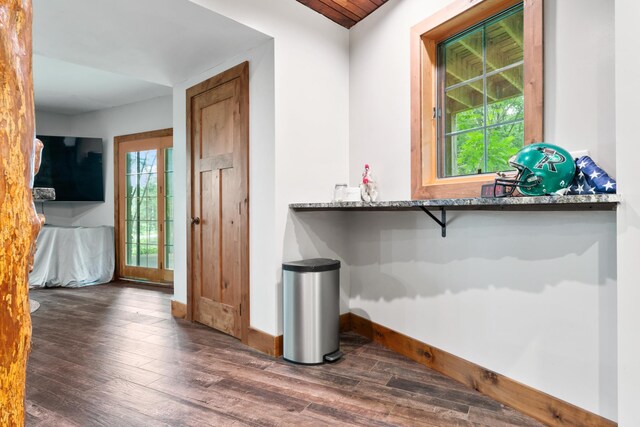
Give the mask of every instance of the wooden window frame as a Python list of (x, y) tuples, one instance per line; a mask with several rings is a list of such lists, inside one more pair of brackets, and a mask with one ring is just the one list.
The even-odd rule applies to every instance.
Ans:
[(495, 174), (491, 173), (459, 177), (439, 178), (437, 172), (437, 118), (433, 118), (431, 113), (437, 105), (437, 47), (439, 43), (515, 5), (523, 3), (524, 21), (524, 145), (543, 141), (543, 0), (456, 0), (456, 1), (415, 26), (411, 30), (411, 189), (412, 199), (427, 199), (479, 197), (481, 185), (495, 181)]

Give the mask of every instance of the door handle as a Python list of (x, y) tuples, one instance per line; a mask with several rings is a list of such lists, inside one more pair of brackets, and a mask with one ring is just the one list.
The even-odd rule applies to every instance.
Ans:
[(191, 219), (192, 226), (193, 225), (199, 225), (200, 223), (200, 219), (199, 217), (195, 217)]

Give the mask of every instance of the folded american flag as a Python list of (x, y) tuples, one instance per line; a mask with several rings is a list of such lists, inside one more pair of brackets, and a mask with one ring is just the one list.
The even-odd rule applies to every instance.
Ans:
[(605, 193), (616, 193), (616, 181), (612, 178), (602, 169), (588, 156), (582, 156), (576, 160), (576, 176), (568, 188), (565, 194), (574, 195), (581, 195)]

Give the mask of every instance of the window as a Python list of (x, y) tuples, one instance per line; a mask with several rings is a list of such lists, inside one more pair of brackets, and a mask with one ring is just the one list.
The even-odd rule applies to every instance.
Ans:
[(508, 159), (526, 144), (542, 140), (542, 1), (485, 0), (481, 1), (458, 0), (412, 29), (412, 195), (413, 199), (457, 197), (479, 197), (481, 184), (493, 181), (496, 172), (510, 170)]
[(439, 178), (509, 170), (508, 159), (524, 146), (524, 101), (523, 78), (524, 63), (523, 34), (523, 11), (521, 6), (516, 6), (515, 10), (510, 10), (440, 44), (438, 50), (438, 131)]

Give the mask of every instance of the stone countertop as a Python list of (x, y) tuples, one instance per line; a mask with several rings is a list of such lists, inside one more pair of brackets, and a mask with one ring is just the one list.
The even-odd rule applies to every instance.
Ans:
[(55, 188), (47, 188), (37, 187), (32, 189), (34, 201), (48, 201), (55, 200)]
[(289, 205), (290, 209), (299, 211), (336, 210), (419, 210), (423, 208), (432, 209), (459, 210), (600, 210), (615, 210), (621, 201), (620, 195), (614, 194), (596, 194), (592, 195), (579, 195), (557, 196), (489, 198), (470, 198), (384, 201), (367, 203), (362, 201), (354, 202), (334, 202), (294, 203)]

